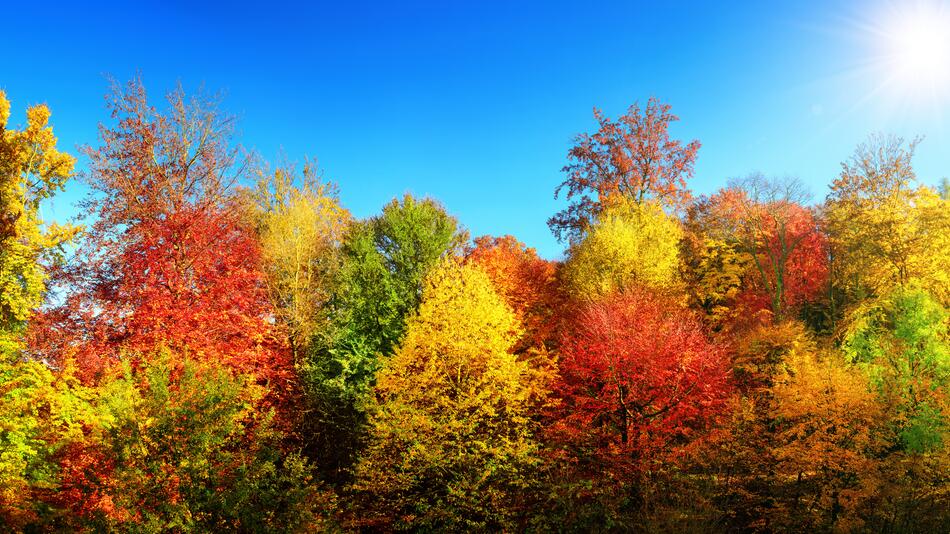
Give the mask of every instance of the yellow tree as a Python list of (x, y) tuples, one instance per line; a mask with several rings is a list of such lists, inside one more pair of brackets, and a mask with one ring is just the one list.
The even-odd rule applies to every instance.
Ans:
[(365, 494), (371, 509), (364, 518), (384, 528), (438, 529), (499, 529), (510, 525), (516, 494), (523, 486), (537, 447), (532, 437), (529, 405), (531, 396), (526, 365), (510, 353), (521, 332), (513, 313), (493, 288), (490, 279), (479, 267), (447, 259), (427, 277), (418, 314), (409, 320), (405, 339), (378, 376), (375, 392), (376, 402), (370, 413), (371, 443), (357, 467), (356, 488)]
[(691, 307), (702, 311), (706, 325), (717, 331), (735, 325), (742, 311), (736, 304), (744, 286), (743, 282), (752, 272), (754, 260), (749, 253), (741, 250), (738, 244), (719, 234), (718, 227), (721, 222), (716, 205), (704, 196), (689, 207), (684, 223), (684, 236), (681, 242), (681, 273)]
[(798, 528), (823, 530), (829, 527), (848, 531), (860, 526), (861, 520), (857, 512), (872, 499), (880, 482), (880, 463), (876, 456), (884, 447), (879, 430), (883, 409), (862, 371), (844, 364), (838, 354), (823, 353), (809, 342), (806, 350), (792, 351), (788, 354), (772, 388), (774, 421), (778, 421), (775, 454), (778, 485), (784, 486), (784, 494), (777, 518), (794, 518)]
[(290, 344), (296, 357), (329, 322), (326, 311), (341, 262), (339, 248), (351, 219), (350, 213), (340, 205), (335, 184), (321, 182), (314, 166), (307, 164), (303, 169), (301, 178), (292, 166), (285, 166), (270, 174), (262, 175), (254, 192), (254, 207), (268, 289), (282, 322), (289, 331)]
[(0, 354), (14, 352), (19, 345), (19, 336), (32, 311), (41, 304), (45, 291), (46, 271), (42, 265), (43, 261), (52, 259), (57, 248), (75, 235), (77, 229), (71, 226), (45, 225), (39, 214), (40, 203), (62, 189), (73, 172), (75, 158), (56, 149), (57, 140), (49, 124), (50, 111), (44, 104), (27, 109), (27, 125), (21, 130), (9, 128), (10, 104), (4, 93), (0, 90)]
[(947, 282), (950, 278), (950, 250), (947, 246), (950, 232), (950, 202), (931, 188), (919, 185), (911, 163), (919, 139), (907, 143), (900, 137), (874, 136), (858, 147), (851, 159), (842, 164), (842, 173), (833, 183), (825, 211), (833, 258), (833, 275), (837, 286), (853, 301), (886, 293), (892, 288), (904, 286), (913, 281), (932, 292), (945, 304), (950, 303), (950, 291)]
[(621, 290), (633, 284), (662, 289), (669, 288), (675, 284), (679, 258), (678, 249), (682, 231), (677, 221), (665, 213), (658, 204), (649, 202), (639, 203), (626, 202), (621, 199), (612, 203), (588, 230), (583, 240), (571, 248), (563, 272), (568, 291), (574, 297), (580, 299), (599, 298)]
[(49, 124), (50, 110), (44, 105), (33, 106), (26, 112), (27, 124), (21, 131), (10, 127), (10, 103), (0, 90), (0, 522), (15, 531), (35, 518), (36, 492), (56, 488), (57, 475), (53, 456), (65, 442), (81, 437), (81, 428), (88, 415), (86, 401), (89, 394), (74, 377), (74, 368), (67, 359), (65, 368), (56, 373), (40, 361), (20, 361), (21, 336), (32, 311), (42, 304), (45, 295), (47, 271), (43, 264), (56, 259), (57, 248), (75, 235), (78, 229), (71, 226), (46, 225), (40, 216), (40, 203), (60, 190), (72, 175), (75, 158), (56, 149), (57, 140)]

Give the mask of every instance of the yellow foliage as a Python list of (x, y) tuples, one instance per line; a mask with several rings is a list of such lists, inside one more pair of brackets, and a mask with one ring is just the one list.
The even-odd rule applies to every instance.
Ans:
[(370, 413), (372, 444), (357, 468), (358, 488), (373, 495), (375, 509), (392, 514), (381, 520), (389, 522), (400, 516), (416, 527), (456, 525), (484, 528), (503, 517), (508, 503), (504, 489), (522, 484), (523, 471), (536, 447), (531, 437), (530, 400), (532, 394), (527, 366), (510, 352), (521, 333), (514, 314), (495, 291), (487, 274), (478, 267), (448, 259), (427, 277), (419, 312), (409, 320), (405, 340), (377, 377), (376, 402)]
[(582, 241), (570, 249), (568, 259), (564, 267), (564, 276), (569, 292), (577, 298), (599, 298), (624, 289), (632, 284), (637, 284), (657, 288), (669, 288), (675, 284), (678, 265), (678, 245), (683, 233), (678, 222), (664, 212), (660, 206), (654, 203), (643, 203), (639, 204), (616, 202), (603, 212)]
[(736, 246), (724, 240), (702, 235), (702, 243), (692, 264), (684, 267), (684, 278), (686, 278), (692, 303), (705, 312), (707, 324), (717, 327), (733, 322), (740, 311), (734, 305), (735, 298), (739, 295), (744, 277), (752, 267), (753, 260), (748, 253), (737, 250)]
[(324, 311), (333, 291), (333, 281), (340, 266), (339, 247), (351, 219), (350, 212), (341, 206), (333, 185), (319, 181), (312, 167), (306, 166), (303, 171), (303, 180), (300, 188), (294, 184), (295, 174), (292, 168), (279, 169), (272, 174), (261, 177), (255, 192), (256, 218), (269, 291), (284, 324), (289, 328), (292, 345), (296, 349), (304, 347), (327, 322)]
[(40, 264), (42, 257), (48, 257), (59, 246), (73, 237), (79, 229), (71, 226), (45, 225), (39, 215), (40, 202), (62, 188), (74, 170), (75, 158), (56, 149), (57, 140), (48, 124), (50, 111), (44, 104), (27, 109), (27, 126), (22, 130), (9, 129), (10, 103), (0, 90), (0, 353), (15, 350), (18, 344), (18, 333), (34, 308), (41, 305), (45, 290), (46, 273)]
[(785, 480), (814, 493), (807, 498), (812, 504), (809, 510), (789, 510), (790, 514), (815, 513), (814, 521), (819, 524), (830, 511), (838, 510), (837, 528), (848, 531), (860, 526), (856, 512), (878, 490), (880, 465), (873, 451), (880, 451), (883, 445), (876, 430), (883, 416), (883, 410), (866, 377), (859, 369), (845, 365), (839, 356), (823, 354), (812, 346), (789, 352), (772, 388), (774, 416), (779, 422), (778, 444), (774, 452), (778, 472)]

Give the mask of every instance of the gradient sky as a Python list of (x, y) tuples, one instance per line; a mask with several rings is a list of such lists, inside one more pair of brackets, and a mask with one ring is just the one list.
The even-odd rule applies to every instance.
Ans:
[[(926, 136), (915, 161), (920, 179), (931, 184), (950, 174), (949, 98), (903, 85), (883, 58), (888, 52), (885, 36), (909, 2), (800, 0), (791, 2), (620, 2), (597, 5), (587, 2), (395, 2), (388, 4), (345, 2), (287, 5), (277, 2), (200, 7), (191, 2), (42, 4), (42, 10), (20, 1), (3, 7), (5, 51), (0, 58), (0, 86), (13, 102), (15, 123), (22, 122), (25, 105), (46, 102), (52, 107), (54, 127), (65, 149), (96, 142), (96, 124), (107, 118), (103, 98), (109, 74), (122, 81), (140, 72), (153, 97), (181, 84), (225, 91), (224, 107), (241, 118), (241, 142), (273, 162), (282, 151), (292, 160), (315, 156), (327, 177), (339, 184), (344, 204), (360, 217), (371, 215), (390, 199), (405, 192), (434, 196), (475, 235), (512, 233), (550, 259), (563, 252), (546, 227), (546, 219), (564, 204), (552, 199), (572, 136), (595, 127), (590, 111), (596, 105), (613, 117), (654, 95), (671, 104), (680, 118), (673, 135), (702, 142), (692, 188), (699, 193), (713, 192), (731, 178), (755, 171), (800, 177), (820, 200), (853, 148), (874, 131)], [(73, 204), (86, 190), (73, 182), (47, 211), (47, 218), (62, 220), (74, 215)]]

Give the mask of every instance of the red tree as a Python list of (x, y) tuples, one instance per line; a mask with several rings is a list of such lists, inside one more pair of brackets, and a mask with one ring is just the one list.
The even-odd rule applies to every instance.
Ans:
[(639, 471), (665, 455), (674, 444), (688, 441), (722, 411), (730, 391), (729, 362), (723, 350), (707, 341), (696, 318), (672, 303), (640, 291), (628, 291), (582, 308), (570, 329), (564, 332), (561, 342), (560, 378), (554, 389), (562, 400), (553, 429), (556, 437), (576, 450), (589, 450), (599, 464), (611, 469)]
[(739, 298), (749, 310), (769, 309), (775, 317), (780, 318), (805, 303), (813, 300), (826, 290), (829, 274), (827, 241), (812, 210), (802, 205), (808, 196), (800, 182), (794, 179), (769, 179), (757, 173), (735, 182), (709, 199), (709, 209), (722, 238), (737, 245), (737, 249), (748, 254), (753, 266), (747, 290)]
[(643, 110), (636, 104), (631, 106), (626, 114), (613, 121), (595, 108), (594, 115), (599, 124), (598, 132), (578, 135), (568, 155), (570, 163), (562, 169), (568, 175), (555, 191), (555, 198), (565, 189), (570, 205), (547, 221), (559, 239), (567, 237), (572, 241), (579, 237), (611, 196), (621, 195), (639, 202), (649, 199), (657, 200), (666, 207), (683, 208), (691, 196), (685, 182), (692, 176), (700, 143), (694, 139), (685, 145), (669, 136), (670, 124), (680, 119), (670, 112), (671, 107), (652, 97)]
[[(243, 225), (229, 199), (229, 187), (245, 168), (230, 143), (230, 120), (218, 114), (212, 102), (199, 99), (187, 100), (180, 90), (169, 95), (169, 111), (162, 114), (148, 104), (142, 84), (133, 81), (123, 90), (117, 90), (110, 103), (115, 126), (100, 126), (101, 147), (86, 150), (92, 162), (86, 178), (95, 192), (85, 205), (95, 218), (78, 253), (76, 263), (63, 277), (72, 290), (63, 306), (48, 312), (36, 322), (32, 338), (33, 349), (52, 359), (75, 353), (83, 377), (91, 381), (119, 357), (165, 345), (190, 353), (191, 357), (219, 361), (238, 371), (251, 373), (262, 382), (287, 382), (292, 368), (288, 353), (279, 342), (260, 267), (260, 252), (251, 230)], [(274, 393), (287, 391), (282, 386), (273, 389)]]

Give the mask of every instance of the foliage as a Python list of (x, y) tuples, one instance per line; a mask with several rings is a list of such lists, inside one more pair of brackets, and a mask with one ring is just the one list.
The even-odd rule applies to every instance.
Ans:
[(308, 395), (310, 424), (316, 428), (310, 438), (329, 479), (344, 478), (362, 442), (365, 422), (362, 403), (373, 387), (377, 370), (403, 338), (407, 317), (415, 311), (420, 301), (424, 277), (442, 258), (457, 254), (467, 237), (458, 227), (457, 221), (432, 199), (418, 200), (408, 195), (385, 205), (380, 215), (353, 224), (345, 235), (341, 250), (342, 259), (331, 307), (331, 333), (323, 344), (315, 344), (308, 359), (301, 365), (299, 371)]
[(735, 241), (717, 232), (714, 206), (709, 199), (701, 198), (689, 208), (684, 225), (684, 235), (681, 241), (680, 259), (680, 273), (683, 280), (690, 307), (702, 312), (704, 321), (714, 331), (727, 330), (738, 322), (744, 311), (739, 308), (740, 299), (753, 267), (753, 260)]
[(74, 158), (57, 150), (46, 106), (28, 108), (23, 129), (10, 127), (10, 105), (0, 92), (0, 524), (4, 530), (34, 532), (398, 531), (950, 532), (950, 192), (918, 184), (911, 160), (918, 142), (874, 136), (845, 163), (824, 205), (812, 206), (799, 181), (752, 175), (693, 202), (687, 189), (700, 144), (671, 139), (671, 109), (654, 98), (613, 121), (595, 110), (599, 131), (575, 139), (558, 193), (566, 192), (567, 207), (548, 223), (569, 245), (565, 261), (548, 261), (511, 235), (473, 240), (436, 200), (404, 196), (364, 220), (352, 220), (336, 189), (311, 166), (282, 165), (271, 173), (234, 142), (235, 122), (210, 98), (174, 91), (156, 108), (135, 79), (108, 98), (110, 116), (83, 176), (93, 192), (82, 204), (90, 225), (70, 249), (77, 228), (45, 224), (39, 209), (72, 177)]
[(57, 259), (56, 253), (60, 246), (75, 236), (79, 228), (68, 225), (45, 225), (39, 214), (40, 204), (62, 189), (73, 172), (75, 158), (56, 149), (57, 141), (49, 124), (50, 110), (44, 104), (31, 107), (26, 111), (27, 124), (21, 131), (10, 127), (10, 103), (0, 90), (0, 359), (14, 357), (21, 346), (20, 339), (23, 329), (33, 310), (42, 304), (46, 288), (47, 272), (42, 263)]
[(238, 530), (262, 532), (311, 528), (320, 520), (318, 507), (327, 505), (317, 486), (310, 486), (310, 466), (296, 455), (282, 456), (277, 445), (279, 437), (272, 424), (273, 413), (260, 404), (264, 390), (248, 376), (236, 375), (225, 367), (187, 358), (163, 348), (156, 353), (138, 359), (141, 363), (133, 367), (128, 359), (111, 370), (98, 389), (94, 403), (100, 412), (99, 423), (88, 431), (89, 438), (66, 452), (64, 482), (56, 500), (71, 511), (73, 522), (97, 530), (130, 530), (148, 532)]
[(493, 288), (487, 275), (479, 268), (448, 261), (428, 275), (418, 314), (410, 319), (405, 340), (380, 373), (375, 392), (376, 402), (371, 414), (371, 444), (357, 467), (357, 489), (368, 494), (366, 515), (387, 528), (428, 529), (496, 529), (511, 525), (515, 496), (526, 484), (537, 446), (533, 439), (528, 407), (530, 392), (525, 365), (510, 352), (521, 332), (514, 315)]
[(900, 137), (874, 136), (860, 146), (850, 160), (842, 164), (842, 174), (833, 182), (826, 206), (828, 231), (833, 248), (837, 283), (845, 290), (849, 304), (856, 303), (864, 298), (882, 295), (897, 287), (913, 282), (923, 287), (939, 298), (945, 305), (949, 305), (950, 258), (947, 247), (950, 230), (950, 205), (931, 188), (919, 185), (912, 166), (912, 160), (918, 140), (907, 143)]
[(0, 365), (0, 489), (0, 522), (14, 528), (21, 528), (48, 518), (52, 512), (43, 504), (43, 498), (59, 488), (59, 468), (56, 457), (63, 448), (83, 439), (84, 427), (97, 421), (97, 415), (92, 405), (93, 391), (81, 385), (75, 376), (76, 370), (73, 361), (67, 360), (62, 371), (56, 372), (42, 363), (31, 361), (3, 361)]
[(590, 500), (605, 508), (599, 513), (607, 521), (617, 520), (617, 514), (624, 509), (649, 509), (650, 477), (676, 461), (679, 448), (703, 435), (724, 410), (731, 386), (727, 360), (723, 349), (707, 341), (697, 320), (668, 300), (640, 291), (628, 291), (588, 305), (581, 309), (562, 339), (560, 373), (555, 392), (561, 402), (552, 414), (553, 419), (549, 432), (564, 471), (557, 476), (571, 483), (567, 488), (575, 508)]
[(234, 151), (228, 144), (228, 121), (217, 114), (212, 103), (200, 100), (188, 101), (180, 91), (169, 96), (169, 111), (161, 113), (148, 105), (143, 87), (134, 81), (124, 91), (119, 87), (111, 102), (115, 125), (100, 128), (101, 147), (87, 150), (92, 164), (86, 179), (98, 193), (86, 201), (87, 208), (98, 217), (89, 229), (67, 278), (72, 289), (60, 309), (50, 311), (35, 336), (34, 351), (52, 361), (74, 350), (84, 379), (91, 382), (118, 360), (122, 351), (147, 352), (160, 345), (193, 350), (196, 356), (219, 357), (235, 369), (256, 375), (260, 381), (285, 385), (273, 393), (285, 394), (291, 366), (270, 318), (272, 313), (261, 270), (260, 247), (251, 230), (242, 221), (227, 194)]
[(802, 184), (794, 179), (771, 179), (755, 173), (743, 180), (736, 181), (728, 188), (719, 192), (708, 201), (715, 222), (710, 235), (727, 242), (746, 255), (752, 266), (747, 272), (753, 275), (751, 280), (752, 306), (758, 298), (765, 301), (757, 307), (769, 309), (777, 319), (782, 320), (789, 309), (793, 310), (822, 293), (827, 287), (828, 271), (827, 248), (813, 213), (800, 204), (806, 197)]
[(948, 386), (950, 382), (950, 335), (947, 310), (926, 293), (917, 289), (896, 290), (885, 297), (869, 302), (854, 311), (842, 345), (847, 359), (865, 367), (883, 397), (896, 408), (897, 434), (904, 449), (921, 453), (941, 448), (950, 430), (948, 426)]
[(666, 214), (655, 203), (633, 204), (625, 202), (610, 206), (599, 216), (597, 221), (590, 227), (583, 240), (571, 247), (569, 257), (564, 266), (563, 277), (569, 293), (577, 300), (602, 297), (615, 293), (635, 284), (659, 289), (668, 288), (674, 285), (678, 269), (679, 242), (682, 232), (677, 221)]
[(341, 264), (339, 249), (350, 222), (349, 212), (340, 205), (335, 184), (321, 183), (314, 167), (308, 164), (303, 168), (301, 185), (296, 187), (297, 173), (291, 165), (269, 174), (262, 174), (252, 195), (252, 216), (257, 227), (267, 284), (269, 293), (282, 322), (289, 331), (289, 343), (295, 355), (306, 353), (314, 336), (326, 336), (330, 325), (328, 306), (334, 291)]
[(614, 122), (595, 107), (594, 116), (600, 125), (597, 133), (577, 135), (568, 154), (569, 162), (562, 170), (568, 175), (555, 191), (555, 198), (562, 190), (567, 189), (566, 199), (571, 202), (567, 208), (549, 219), (548, 224), (558, 238), (576, 241), (593, 222), (610, 200), (621, 197), (638, 204), (652, 199), (664, 207), (681, 208), (690, 197), (685, 183), (692, 175), (700, 143), (694, 140), (685, 145), (669, 136), (670, 124), (680, 119), (670, 112), (671, 107), (652, 97), (643, 110), (636, 103)]

